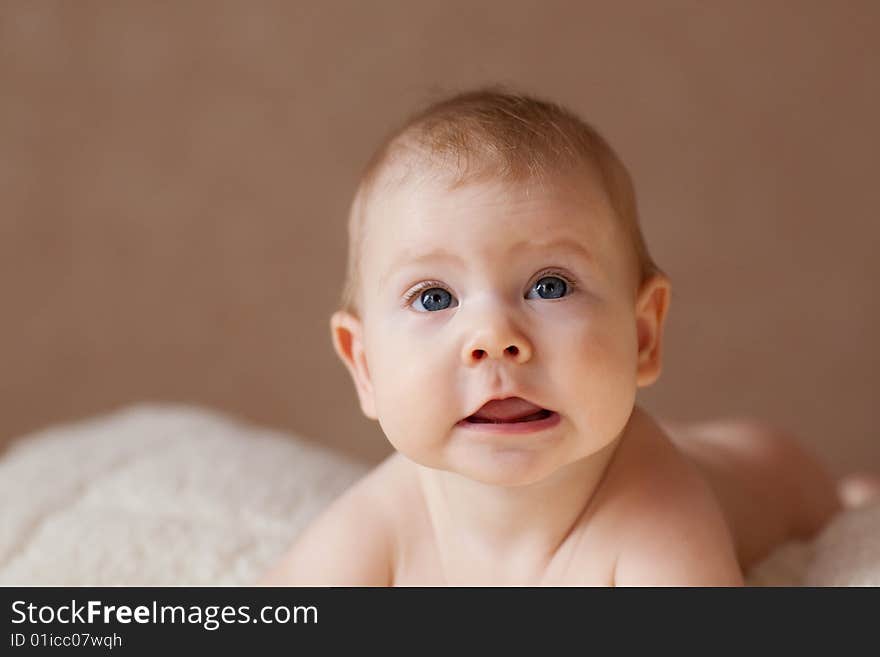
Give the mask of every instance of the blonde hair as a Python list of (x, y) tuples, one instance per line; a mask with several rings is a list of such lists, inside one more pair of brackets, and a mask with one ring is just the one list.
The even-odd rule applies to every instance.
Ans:
[(378, 182), (394, 168), (399, 184), (414, 174), (438, 173), (447, 177), (451, 189), (463, 184), (492, 179), (513, 182), (546, 178), (549, 174), (575, 170), (589, 163), (597, 168), (614, 211), (634, 249), (641, 283), (661, 271), (650, 256), (640, 228), (634, 187), (627, 169), (607, 142), (595, 129), (568, 110), (558, 105), (529, 96), (510, 92), (497, 86), (463, 93), (434, 103), (411, 117), (384, 140), (363, 170), (349, 214), (347, 271), (341, 299), (341, 309), (357, 315), (361, 246), (366, 228), (365, 216), (369, 199)]

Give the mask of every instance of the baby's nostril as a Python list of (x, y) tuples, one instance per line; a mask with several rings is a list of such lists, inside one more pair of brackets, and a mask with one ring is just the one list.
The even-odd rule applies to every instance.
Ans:
[(506, 350), (508, 352), (512, 355), (517, 355), (519, 351), (517, 347), (512, 345), (513, 346), (509, 346)]
[(478, 360), (482, 359), (483, 356), (485, 352), (480, 349), (476, 349), (478, 350), (474, 350), (473, 354), (475, 359)]

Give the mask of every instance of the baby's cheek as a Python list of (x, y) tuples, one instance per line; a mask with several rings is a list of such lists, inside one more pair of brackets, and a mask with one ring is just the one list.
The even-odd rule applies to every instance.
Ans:
[(613, 428), (629, 415), (635, 396), (635, 372), (636, 360), (633, 350), (626, 346), (626, 342), (612, 331), (594, 330), (586, 333), (573, 343), (570, 358), (565, 361), (566, 372), (564, 376), (574, 393), (577, 405), (592, 426), (607, 425)]
[(609, 382), (625, 381), (634, 377), (635, 367), (635, 350), (627, 347), (621, 337), (607, 332), (593, 332), (579, 342), (579, 352), (573, 359), (579, 367), (588, 370), (592, 376), (598, 377)]
[(375, 390), (377, 409), (380, 425), (388, 439), (395, 448), (414, 459), (425, 464), (431, 450), (443, 441), (458, 418), (454, 417), (454, 404), (448, 393), (450, 385), (445, 384), (438, 368), (428, 363), (429, 358), (410, 356), (399, 358), (395, 367), (381, 369), (375, 378)]

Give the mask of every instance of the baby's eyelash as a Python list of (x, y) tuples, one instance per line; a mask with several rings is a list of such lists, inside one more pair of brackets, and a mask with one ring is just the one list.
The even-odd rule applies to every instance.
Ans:
[(419, 283), (406, 293), (403, 300), (403, 305), (405, 306), (423, 290), (433, 288), (440, 288), (445, 290), (451, 294), (451, 291), (442, 282), (431, 280)]
[(577, 286), (577, 283), (569, 276), (564, 272), (554, 269), (549, 269), (542, 272), (535, 277), (533, 285), (545, 277), (550, 276), (555, 276), (561, 278), (566, 284), (570, 292)]
[[(427, 280), (419, 283), (409, 290), (404, 296), (403, 305), (407, 306), (418, 294), (424, 290), (434, 288), (441, 288), (452, 294), (451, 290), (440, 281), (432, 280)], [(555, 276), (561, 278), (567, 285), (569, 292), (575, 288), (577, 284), (574, 280), (564, 272), (554, 269), (549, 269), (541, 272), (535, 278), (532, 286), (541, 279), (548, 276)]]

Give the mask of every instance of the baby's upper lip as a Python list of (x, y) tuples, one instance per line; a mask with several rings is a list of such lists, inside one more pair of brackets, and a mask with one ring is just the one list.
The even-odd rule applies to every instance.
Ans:
[(540, 404), (534, 402), (527, 398), (520, 395), (512, 394), (497, 394), (487, 398), (475, 408), (467, 415), (462, 419), (464, 420), (476, 414), (488, 403), (495, 400), (501, 400), (515, 398), (520, 399), (541, 409), (552, 411), (551, 409), (547, 409)]

